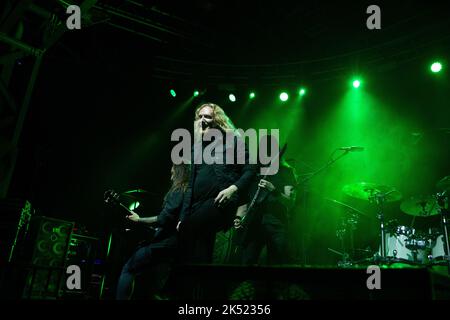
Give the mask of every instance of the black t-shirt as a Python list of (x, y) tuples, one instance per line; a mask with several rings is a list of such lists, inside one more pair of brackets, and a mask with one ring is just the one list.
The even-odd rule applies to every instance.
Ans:
[[(215, 198), (220, 191), (219, 183), (214, 170), (214, 166), (210, 164), (200, 163), (202, 164), (194, 164), (194, 181), (193, 188), (192, 199), (194, 203), (203, 201), (211, 198)], [(203, 141), (202, 146), (202, 152), (209, 144), (214, 142), (207, 142)]]
[(197, 202), (211, 198), (215, 198), (220, 191), (219, 184), (214, 171), (213, 165), (203, 164), (195, 164), (195, 178), (193, 190), (193, 201)]
[(164, 201), (162, 210), (158, 216), (157, 220), (159, 225), (168, 229), (174, 229), (179, 219), (180, 214), (183, 201), (184, 191), (182, 190), (170, 190), (167, 194)]

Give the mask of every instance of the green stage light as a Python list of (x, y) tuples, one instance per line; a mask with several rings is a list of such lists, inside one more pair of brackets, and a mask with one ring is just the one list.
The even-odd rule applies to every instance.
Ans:
[(229, 94), (229, 99), (231, 102), (235, 102), (236, 100), (236, 96), (233, 94)]
[(304, 96), (306, 93), (306, 89), (305, 88), (301, 88), (299, 91), (300, 96)]
[(285, 102), (286, 101), (287, 101), (289, 97), (287, 93), (286, 92), (282, 92), (279, 97), (281, 101)]
[(194, 91), (193, 96), (195, 97), (199, 96), (199, 91)]
[(361, 86), (361, 81), (357, 79), (353, 81), (353, 87), (357, 89), (358, 88)]
[(252, 92), (249, 94), (249, 98), (251, 99), (254, 99), (256, 95), (254, 92)]
[(176, 94), (175, 90), (171, 89), (170, 92), (170, 93), (172, 97), (176, 97)]
[(439, 62), (434, 62), (431, 66), (430, 68), (433, 73), (437, 73), (441, 71), (442, 69), (442, 64)]

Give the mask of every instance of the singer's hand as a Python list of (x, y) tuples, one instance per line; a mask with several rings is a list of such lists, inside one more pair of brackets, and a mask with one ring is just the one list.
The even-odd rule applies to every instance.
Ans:
[(200, 142), (202, 139), (203, 130), (202, 129), (202, 119), (199, 119), (194, 121), (194, 141), (196, 142)]
[(204, 119), (199, 119), (195, 121), (195, 128), (203, 133), (204, 133), (209, 126), (209, 123)]
[(217, 196), (214, 201), (214, 203), (219, 205), (220, 206), (226, 204), (237, 190), (238, 190), (237, 186), (233, 185), (231, 185), (231, 186), (221, 191)]
[(202, 119), (199, 119), (195, 121), (194, 124), (194, 129), (197, 130), (201, 131), (202, 129)]

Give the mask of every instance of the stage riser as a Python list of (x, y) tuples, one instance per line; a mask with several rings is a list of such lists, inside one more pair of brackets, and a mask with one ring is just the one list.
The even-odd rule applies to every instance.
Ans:
[[(290, 267), (250, 267), (228, 266), (184, 266), (174, 270), (173, 277), (180, 279), (177, 283), (184, 283), (184, 287), (174, 288), (183, 294), (184, 298), (221, 300), (226, 299), (252, 300), (267, 299), (310, 300), (340, 300), (351, 299), (374, 300), (403, 300), (418, 299), (422, 300), (441, 299), (450, 299), (450, 277), (429, 269), (380, 269), (381, 289), (375, 289), (371, 290), (367, 288), (367, 281), (370, 276), (365, 268), (359, 269), (333, 269)], [(195, 287), (192, 291), (186, 290), (189, 284)]]

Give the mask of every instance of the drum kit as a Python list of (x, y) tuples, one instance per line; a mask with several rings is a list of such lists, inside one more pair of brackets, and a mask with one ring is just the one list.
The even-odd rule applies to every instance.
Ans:
[[(404, 199), (401, 193), (393, 187), (377, 184), (364, 182), (345, 185), (342, 192), (353, 198), (364, 200), (376, 206), (379, 229), (379, 249), (369, 258), (365, 258), (364, 262), (383, 264), (402, 263), (413, 265), (425, 266), (439, 264), (446, 264), (450, 268), (448, 229), (448, 225), (450, 182), (450, 175), (439, 181), (436, 185), (437, 192), (433, 195), (427, 196), (417, 196)], [(400, 208), (403, 213), (413, 217), (430, 217), (440, 215), (441, 221), (440, 225), (425, 232), (414, 228), (385, 221), (384, 204), (402, 200)], [(346, 219), (337, 232), (338, 238), (342, 240), (345, 233), (350, 237), (350, 249), (354, 254), (353, 235), (359, 218), (368, 215), (344, 203), (331, 199), (327, 199), (347, 211)], [(342, 254), (343, 260), (338, 264), (342, 266), (350, 266), (359, 262), (352, 260), (344, 246)], [(338, 252), (330, 249), (330, 251)]]

